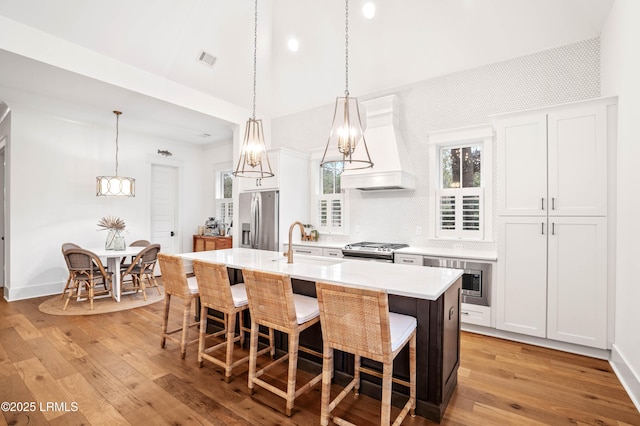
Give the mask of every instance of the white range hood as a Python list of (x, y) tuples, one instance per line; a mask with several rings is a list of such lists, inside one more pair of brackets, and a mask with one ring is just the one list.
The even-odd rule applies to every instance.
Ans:
[(341, 177), (341, 187), (345, 189), (356, 189), (365, 191), (382, 190), (415, 189), (415, 174), (398, 128), (397, 99), (395, 95), (383, 97), (361, 102), (366, 109), (366, 129), (364, 134), (370, 156), (374, 164), (372, 168), (356, 170), (345, 170)]

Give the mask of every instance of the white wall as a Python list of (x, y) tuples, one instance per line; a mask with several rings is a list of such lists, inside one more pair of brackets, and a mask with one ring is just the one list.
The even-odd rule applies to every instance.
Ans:
[(10, 227), (6, 244), (9, 255), (10, 279), (5, 290), (5, 298), (13, 300), (62, 292), (67, 273), (60, 249), (62, 242), (73, 242), (85, 247), (99, 247), (104, 244), (105, 232), (97, 232), (97, 220), (106, 215), (116, 215), (124, 219), (127, 226), (126, 240), (149, 239), (150, 232), (149, 211), (149, 187), (150, 163), (167, 161), (157, 153), (158, 148), (173, 151), (172, 163), (181, 165), (183, 179), (179, 188), (181, 201), (185, 207), (181, 211), (183, 228), (178, 231), (177, 249), (190, 249), (192, 232), (205, 215), (201, 186), (204, 164), (201, 146), (154, 138), (128, 132), (126, 125), (126, 110), (120, 119), (119, 152), (119, 174), (136, 178), (136, 197), (124, 199), (95, 196), (95, 180), (97, 175), (112, 175), (115, 171), (115, 115), (112, 127), (100, 126), (56, 115), (58, 111), (47, 109), (37, 109), (37, 99), (31, 96), (22, 98), (14, 93), (12, 99), (3, 99), (12, 110), (11, 137), (7, 160), (11, 168), (8, 184)]
[(615, 336), (612, 350), (613, 366), (640, 410), (640, 334), (637, 329), (640, 322), (640, 311), (637, 306), (640, 299), (640, 282), (637, 272), (638, 241), (640, 241), (640, 223), (638, 216), (640, 201), (637, 196), (638, 192), (637, 165), (640, 158), (640, 129), (637, 124), (640, 113), (640, 60), (637, 43), (640, 38), (640, 29), (637, 20), (640, 15), (640, 3), (636, 0), (616, 0), (602, 34), (602, 95), (619, 95), (618, 117), (617, 196), (617, 262), (615, 266), (616, 282), (615, 317)]
[[(329, 237), (334, 240), (351, 242), (368, 240), (407, 243), (413, 246), (432, 246), (450, 248), (458, 241), (429, 239), (427, 233), (430, 218), (428, 214), (429, 206), (428, 133), (437, 130), (489, 123), (492, 114), (535, 108), (586, 99), (600, 96), (600, 61), (599, 40), (595, 38), (516, 58), (428, 80), (382, 92), (368, 94), (359, 98), (360, 101), (393, 93), (398, 95), (400, 130), (416, 175), (416, 191), (393, 191), (370, 193), (350, 190), (347, 194), (350, 211), (346, 237)], [(324, 148), (330, 131), (333, 105), (328, 105), (272, 120), (272, 140), (274, 144), (305, 152)], [(496, 250), (495, 240), (488, 242), (464, 242), (465, 249)], [(417, 227), (422, 227), (422, 235), (417, 235)], [(327, 94), (327, 101), (331, 101), (333, 94)], [(495, 165), (494, 174), (490, 179), (495, 182)], [(495, 161), (494, 157), (484, 161)], [(326, 241), (328, 237), (320, 235)]]

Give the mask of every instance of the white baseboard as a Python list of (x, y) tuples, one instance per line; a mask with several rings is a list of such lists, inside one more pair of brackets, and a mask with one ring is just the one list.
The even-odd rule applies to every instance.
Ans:
[(61, 294), (65, 284), (64, 282), (56, 282), (34, 286), (16, 288), (10, 287), (12, 288), (4, 287), (4, 297), (8, 302), (52, 295)]
[(609, 360), (611, 353), (609, 350), (600, 349), (547, 339), (530, 336), (496, 329), (469, 324), (462, 323), (461, 330), (519, 342), (548, 348), (562, 351), (591, 357), (600, 359)]
[(623, 354), (619, 350), (617, 346), (613, 343), (612, 347), (610, 363), (620, 381), (630, 397), (636, 408), (640, 411), (640, 376), (634, 372), (634, 370), (630, 367)]

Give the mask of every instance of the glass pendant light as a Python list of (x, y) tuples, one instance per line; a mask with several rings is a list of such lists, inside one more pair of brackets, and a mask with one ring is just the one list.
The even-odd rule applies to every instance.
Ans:
[(357, 98), (349, 96), (348, 81), (348, 23), (349, 11), (348, 0), (345, 0), (345, 96), (336, 98), (332, 128), (327, 143), (320, 166), (336, 166), (336, 163), (342, 163), (341, 170), (352, 170), (370, 168), (374, 166), (368, 151), (361, 122)]
[(256, 118), (256, 85), (257, 63), (257, 30), (258, 8), (258, 1), (255, 1), (254, 28), (254, 44), (253, 67), (253, 112), (252, 117), (246, 123), (244, 139), (237, 165), (235, 170), (232, 174), (236, 177), (263, 178), (274, 176), (267, 154), (262, 124), (262, 120)]
[(135, 178), (118, 176), (118, 149), (119, 121), (119, 116), (123, 113), (119, 111), (112, 111), (116, 116), (116, 144), (115, 167), (115, 176), (97, 176), (96, 181), (96, 196), (108, 196), (131, 197), (135, 196)]

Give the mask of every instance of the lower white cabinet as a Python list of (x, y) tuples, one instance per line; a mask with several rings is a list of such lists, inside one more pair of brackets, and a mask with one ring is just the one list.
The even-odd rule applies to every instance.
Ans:
[[(292, 244), (293, 253), (298, 254), (318, 256), (323, 256), (323, 247), (312, 247), (305, 245), (298, 245)], [(285, 244), (284, 250), (286, 251), (288, 244)]]
[(488, 306), (482, 306), (473, 304), (465, 303), (461, 303), (461, 321), (465, 323), (473, 324), (487, 327), (491, 327), (491, 308)]
[(322, 255), (326, 257), (331, 257), (342, 258), (343, 256), (342, 249), (340, 248), (323, 248), (322, 251)]
[(401, 254), (397, 254), (397, 252), (394, 256), (394, 263), (410, 265), (414, 265), (423, 266), (423, 255)]
[(498, 329), (604, 349), (607, 345), (607, 220), (603, 217), (503, 217), (499, 218), (497, 307), (496, 305), (496, 325)]

